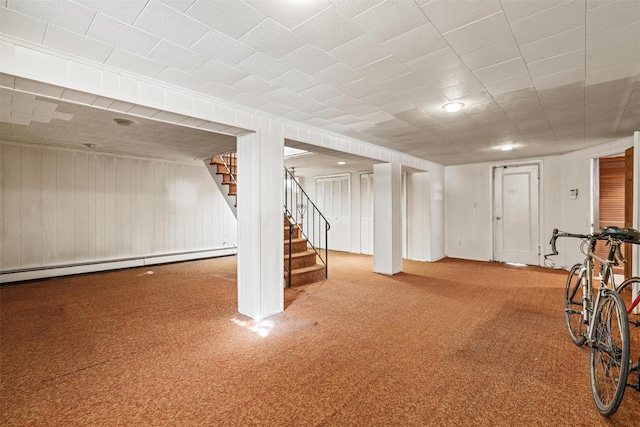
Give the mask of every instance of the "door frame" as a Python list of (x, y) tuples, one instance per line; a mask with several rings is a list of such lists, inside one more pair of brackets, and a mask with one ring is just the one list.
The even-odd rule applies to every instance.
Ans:
[(537, 259), (537, 265), (542, 266), (544, 247), (543, 248), (545, 226), (544, 221), (544, 188), (543, 181), (544, 177), (542, 160), (528, 161), (508, 161), (490, 164), (490, 189), (489, 194), (491, 194), (490, 213), (491, 235), (491, 257), (490, 261), (495, 261), (496, 245), (496, 231), (495, 214), (496, 210), (495, 203), (495, 170), (499, 168), (522, 166), (537, 166), (539, 175), (538, 184), (538, 245), (539, 247)]

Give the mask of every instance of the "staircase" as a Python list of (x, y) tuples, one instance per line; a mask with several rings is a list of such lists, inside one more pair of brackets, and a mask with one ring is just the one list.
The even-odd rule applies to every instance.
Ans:
[[(326, 248), (324, 258), (318, 248), (314, 247), (305, 236), (305, 224), (297, 223), (285, 205), (284, 226), (284, 278), (288, 287), (299, 286), (316, 282), (327, 278)], [(220, 187), (227, 186), (228, 190), (224, 196), (236, 216), (237, 196), (237, 184), (236, 180), (237, 170), (237, 163), (236, 152), (211, 158), (212, 175)], [(290, 189), (292, 178), (287, 178)], [(322, 263), (316, 263), (318, 258)], [(304, 214), (300, 220), (304, 221)], [(326, 232), (324, 240), (326, 243)], [(295, 183), (299, 188), (299, 183)], [(326, 226), (328, 231), (328, 222)]]

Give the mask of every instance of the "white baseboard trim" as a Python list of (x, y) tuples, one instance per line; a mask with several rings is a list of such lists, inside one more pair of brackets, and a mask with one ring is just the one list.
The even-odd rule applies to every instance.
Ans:
[(70, 265), (63, 265), (0, 271), (0, 284), (72, 275), (145, 266), (218, 257), (237, 254), (237, 248), (233, 247), (222, 248), (167, 254), (156, 255), (141, 257), (93, 262), (82, 263)]

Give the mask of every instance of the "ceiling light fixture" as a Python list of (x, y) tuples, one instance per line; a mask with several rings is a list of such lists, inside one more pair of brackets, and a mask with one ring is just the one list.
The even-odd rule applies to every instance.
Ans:
[(339, 165), (344, 165), (347, 163), (345, 161), (341, 161), (336, 163)]
[(453, 103), (448, 103), (442, 106), (442, 110), (443, 109), (448, 112), (457, 112), (461, 110), (464, 106), (464, 104), (459, 102), (451, 102)]
[(84, 145), (88, 148), (92, 149), (96, 148), (96, 144), (90, 143), (85, 143)]
[(119, 125), (122, 126), (130, 126), (136, 123), (132, 121), (132, 120), (120, 118), (114, 118), (113, 121)]
[(513, 149), (514, 148), (513, 144), (505, 144), (500, 147), (500, 149), (503, 151), (509, 151)]

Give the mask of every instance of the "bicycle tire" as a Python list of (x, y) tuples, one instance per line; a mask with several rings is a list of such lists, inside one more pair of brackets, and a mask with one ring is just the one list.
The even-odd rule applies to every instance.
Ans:
[(609, 417), (617, 411), (624, 395), (629, 367), (629, 342), (628, 319), (623, 301), (619, 294), (611, 289), (607, 289), (600, 299), (592, 320), (594, 331), (590, 354), (590, 380), (593, 398), (597, 409), (603, 416)]
[(565, 293), (565, 319), (570, 338), (575, 345), (582, 346), (586, 341), (585, 333), (586, 329), (586, 325), (584, 321), (583, 312), (583, 280), (586, 280), (584, 272), (583, 264), (575, 264), (571, 269), (566, 280)]
[[(627, 313), (628, 317), (629, 329), (630, 367), (627, 383), (637, 390), (640, 390), (640, 377), (638, 372), (640, 361), (640, 305), (632, 311)], [(624, 281), (617, 290), (620, 295), (627, 310), (629, 310), (631, 304), (636, 299), (638, 294), (633, 294), (634, 286), (640, 293), (640, 277), (633, 277)]]

